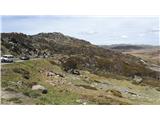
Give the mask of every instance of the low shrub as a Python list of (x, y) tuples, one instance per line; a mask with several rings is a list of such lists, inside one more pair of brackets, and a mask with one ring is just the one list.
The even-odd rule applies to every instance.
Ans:
[(30, 78), (30, 74), (29, 71), (26, 70), (22, 68), (15, 68), (12, 70), (16, 73), (17, 73), (21, 74), (23, 78), (28, 79)]

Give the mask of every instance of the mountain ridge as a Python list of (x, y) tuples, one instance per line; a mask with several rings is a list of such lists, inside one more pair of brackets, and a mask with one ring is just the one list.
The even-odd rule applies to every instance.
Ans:
[(8, 53), (12, 54), (16, 56), (20, 56), (25, 54), (34, 57), (41, 57), (45, 55), (46, 56), (50, 57), (54, 55), (55, 54), (61, 54), (68, 55), (68, 58), (65, 58), (64, 62), (66, 63), (69, 61), (73, 62), (76, 66), (78, 68), (91, 70), (89, 71), (93, 72), (98, 73), (101, 71), (105, 71), (101, 74), (111, 73), (129, 77), (133, 77), (135, 75), (139, 75), (142, 77), (150, 77), (155, 79), (159, 79), (158, 73), (147, 68), (145, 64), (142, 62), (140, 58), (135, 57), (131, 55), (126, 55), (119, 52), (93, 45), (89, 42), (84, 40), (64, 35), (61, 33), (54, 32), (52, 33), (41, 33), (34, 35), (28, 35), (21, 33), (1, 33), (1, 42), (2, 48), (1, 46), (2, 55)]

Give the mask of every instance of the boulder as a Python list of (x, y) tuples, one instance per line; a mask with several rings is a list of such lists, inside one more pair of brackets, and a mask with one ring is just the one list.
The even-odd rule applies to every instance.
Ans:
[(33, 85), (32, 88), (32, 90), (42, 90), (46, 88), (41, 85)]
[(32, 90), (37, 90), (42, 92), (42, 94), (47, 94), (48, 92), (47, 88), (43, 87), (45, 86), (39, 85), (33, 85), (32, 88)]

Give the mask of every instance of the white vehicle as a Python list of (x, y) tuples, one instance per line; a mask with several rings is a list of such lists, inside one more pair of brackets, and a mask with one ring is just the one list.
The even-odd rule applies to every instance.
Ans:
[(1, 58), (1, 62), (4, 63), (9, 63), (13, 62), (13, 60), (14, 56), (12, 55), (3, 55)]

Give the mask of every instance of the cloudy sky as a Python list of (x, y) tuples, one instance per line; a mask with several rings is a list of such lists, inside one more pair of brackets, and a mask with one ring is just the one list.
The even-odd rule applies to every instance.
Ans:
[(99, 16), (1, 16), (2, 26), (1, 32), (20, 32), (28, 34), (36, 34), (42, 32), (60, 32), (66, 35), (68, 35), (79, 38), (84, 39), (91, 42), (91, 43), (100, 45), (109, 44), (145, 44), (158, 45), (159, 43), (159, 35), (160, 31), (159, 24), (159, 18), (157, 17), (131, 17)]

